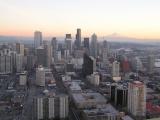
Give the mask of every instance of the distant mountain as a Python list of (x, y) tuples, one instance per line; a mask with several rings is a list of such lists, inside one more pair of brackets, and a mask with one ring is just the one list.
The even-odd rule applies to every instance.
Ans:
[[(160, 47), (160, 39), (139, 39), (131, 37), (124, 36), (119, 34), (115, 32), (116, 33), (113, 33), (109, 35), (107, 35), (103, 37), (99, 37), (98, 40), (102, 41), (103, 40), (108, 40), (110, 42), (123, 42), (136, 43), (155, 45), (159, 45)], [(0, 35), (0, 42), (20, 42), (28, 44), (33, 44), (34, 40), (33, 42), (34, 38), (33, 37), (29, 37), (15, 36), (4, 36)], [(64, 37), (57, 37), (58, 42), (62, 42), (64, 41)], [(52, 37), (46, 37), (44, 38), (42, 39), (44, 40), (51, 40)], [(73, 40), (75, 39), (74, 37)]]
[(108, 41), (123, 42), (139, 43), (142, 43), (156, 45), (160, 45), (160, 39), (140, 39), (131, 37), (123, 36), (117, 33), (113, 33), (109, 35), (108, 35), (102, 38), (108, 40)]

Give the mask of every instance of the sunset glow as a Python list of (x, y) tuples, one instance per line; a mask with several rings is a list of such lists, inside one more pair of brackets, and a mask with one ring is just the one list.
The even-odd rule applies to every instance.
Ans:
[(33, 32), (36, 30), (42, 31), (45, 36), (64, 36), (68, 32), (75, 34), (77, 28), (81, 28), (84, 36), (89, 36), (95, 32), (99, 36), (106, 36), (115, 32), (120, 34), (120, 35), (137, 38), (152, 39), (160, 39), (160, 0), (0, 0), (0, 16), (1, 14), (0, 23), (0, 35), (4, 35), (11, 36), (9, 35), (20, 36), (33, 36)]

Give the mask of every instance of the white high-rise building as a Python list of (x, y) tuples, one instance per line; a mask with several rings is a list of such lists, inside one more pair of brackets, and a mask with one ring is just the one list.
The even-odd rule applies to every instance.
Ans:
[(16, 72), (20, 72), (23, 71), (23, 61), (24, 57), (23, 59), (24, 56), (21, 54), (16, 54)]
[(112, 77), (114, 81), (118, 81), (121, 80), (120, 73), (120, 63), (118, 61), (114, 61), (112, 64)]
[(49, 119), (51, 119), (55, 118), (55, 105), (54, 107), (55, 102), (55, 98), (54, 97), (50, 97), (49, 99), (48, 97), (48, 107), (49, 111), (48, 109), (48, 115)]
[(61, 61), (62, 58), (61, 51), (57, 51), (56, 56), (55, 62), (56, 61)]
[(19, 74), (19, 85), (26, 85), (27, 81), (27, 72), (26, 71), (24, 72)]
[(16, 50), (17, 54), (20, 54), (24, 56), (24, 44), (18, 43), (16, 43)]
[(36, 71), (36, 82), (35, 82), (37, 86), (45, 86), (45, 69), (41, 66), (37, 68)]
[(153, 55), (149, 55), (148, 58), (148, 71), (149, 73), (153, 73), (154, 71), (154, 69), (155, 59)]
[(65, 60), (69, 59), (70, 55), (70, 54), (69, 50), (64, 50), (64, 58)]
[(112, 64), (112, 76), (115, 77), (119, 77), (120, 75), (120, 63), (118, 61), (114, 61)]
[(88, 76), (87, 75), (88, 82), (89, 80), (90, 84), (97, 86), (99, 85), (100, 81), (100, 77), (98, 73), (96, 72), (95, 71), (92, 75)]
[(137, 116), (142, 117), (146, 115), (146, 88), (145, 84), (139, 81), (134, 81), (130, 83), (129, 82), (128, 91), (128, 111), (135, 116)]
[(138, 72), (139, 71), (143, 70), (143, 65), (141, 59), (138, 57), (134, 57), (136, 58), (132, 59), (132, 68), (136, 71)]
[(44, 44), (45, 54), (46, 58), (45, 59), (45, 66), (49, 68), (50, 68), (52, 61), (52, 46), (50, 44), (46, 44), (45, 46)]
[(97, 56), (97, 35), (95, 33), (91, 36), (91, 40), (90, 51), (91, 57), (92, 55), (95, 59)]
[(68, 105), (69, 104), (68, 101), (68, 96), (66, 95), (61, 95), (63, 96), (59, 96), (60, 105), (59, 108), (60, 112), (59, 110), (59, 117), (62, 118), (66, 118), (68, 115), (69, 110)]
[(43, 119), (44, 117), (44, 111), (43, 102), (43, 98), (41, 97), (37, 97), (39, 98), (34, 98), (34, 102), (33, 100), (34, 106), (34, 116), (36, 116), (36, 119), (39, 120)]
[(35, 31), (34, 34), (34, 45), (35, 49), (42, 45), (43, 41), (42, 43), (42, 32), (38, 31)]
[(69, 109), (68, 96), (66, 95), (56, 95), (54, 96), (49, 96), (51, 97), (43, 96), (34, 98), (34, 103), (33, 101), (34, 107), (34, 118), (38, 120), (45, 119), (49, 119), (49, 120), (57, 118), (64, 119), (68, 117)]
[(103, 63), (106, 64), (108, 63), (109, 49), (109, 47), (107, 41), (106, 40), (104, 41), (103, 42), (102, 55), (103, 59)]
[(12, 58), (10, 49), (6, 48), (2, 48), (0, 51), (0, 73), (3, 74), (7, 74), (12, 73), (13, 64), (12, 63)]

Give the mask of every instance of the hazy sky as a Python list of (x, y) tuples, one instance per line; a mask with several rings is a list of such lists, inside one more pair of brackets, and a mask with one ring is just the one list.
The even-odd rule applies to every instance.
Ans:
[(105, 36), (111, 34), (115, 32), (125, 36), (131, 37), (142, 38), (160, 38), (160, 0), (0, 0), (0, 35), (8, 35), (29, 36), (33, 36), (33, 32), (36, 30), (42, 31), (45, 36), (64, 36), (64, 34), (69, 33), (75, 34), (77, 27), (82, 29), (83, 36), (89, 36), (95, 32), (99, 36)]

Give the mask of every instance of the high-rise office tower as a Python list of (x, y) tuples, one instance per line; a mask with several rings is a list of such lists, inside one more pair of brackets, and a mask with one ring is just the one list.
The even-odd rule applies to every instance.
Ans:
[(119, 74), (120, 70), (120, 63), (118, 61), (114, 61), (112, 65), (112, 76), (117, 77), (119, 77), (120, 73)]
[(102, 53), (103, 61), (104, 64), (107, 64), (108, 62), (109, 49), (108, 44), (106, 40), (104, 40), (103, 43)]
[(68, 96), (66, 95), (60, 95), (59, 98), (59, 112), (58, 110), (59, 114), (59, 118), (62, 119), (66, 118), (68, 115), (69, 110), (68, 107)]
[(56, 55), (58, 47), (57, 41), (56, 37), (53, 37), (51, 41), (52, 49), (52, 55), (55, 61), (56, 58)]
[(27, 68), (28, 70), (32, 70), (33, 66), (34, 68), (35, 62), (35, 56), (31, 54), (32, 55), (27, 55)]
[(0, 72), (1, 74), (5, 74), (12, 73), (13, 68), (12, 59), (11, 52), (9, 48), (6, 47), (8, 46), (3, 46), (0, 50)]
[(91, 56), (86, 55), (88, 54), (84, 54), (83, 62), (84, 60), (83, 65), (83, 73), (85, 77), (88, 75), (90, 75), (94, 73), (95, 71), (96, 73), (96, 60)]
[(146, 88), (145, 84), (139, 81), (134, 81), (130, 83), (129, 82), (128, 89), (128, 111), (135, 116), (140, 117), (142, 117), (146, 115)]
[(35, 119), (40, 120), (44, 118), (44, 111), (43, 107), (44, 109), (43, 104), (43, 98), (41, 97), (37, 98), (35, 98), (33, 99), (34, 113)]
[(125, 56), (121, 61), (121, 69), (123, 73), (131, 72), (130, 71), (130, 66), (128, 58)]
[(108, 52), (107, 48), (103, 48), (102, 55), (104, 65), (105, 64), (109, 63), (108, 62), (108, 57), (107, 50)]
[(76, 35), (76, 39), (75, 44), (78, 49), (81, 47), (81, 29), (78, 28), (77, 31)]
[(19, 75), (19, 85), (25, 86), (27, 82), (27, 71), (23, 71), (25, 72), (21, 72)]
[(120, 86), (117, 85), (116, 89), (115, 87), (115, 94), (114, 92), (115, 96), (115, 101), (114, 102), (116, 106), (121, 107), (127, 107), (127, 104), (128, 100), (127, 102), (128, 98), (128, 88), (124, 86), (118, 85)]
[(23, 62), (24, 56), (21, 54), (16, 54), (16, 72), (20, 72), (23, 71)]
[(42, 45), (43, 41), (42, 43), (42, 32), (38, 31), (35, 31), (34, 34), (34, 47), (35, 49)]
[(64, 50), (64, 59), (67, 60), (69, 59), (70, 54), (69, 50), (65, 49), (67, 50)]
[(154, 69), (155, 59), (153, 55), (149, 55), (148, 58), (148, 71), (149, 73), (153, 73), (154, 71)]
[(112, 64), (112, 76), (113, 80), (118, 81), (121, 79), (120, 76), (120, 63), (118, 61), (114, 61)]
[(137, 72), (143, 70), (143, 66), (142, 62), (140, 58), (136, 56), (136, 57), (132, 59), (132, 69)]
[(40, 46), (41, 47), (36, 48), (36, 57), (37, 57), (36, 61), (37, 65), (41, 65), (45, 66), (46, 62), (46, 53), (44, 47)]
[(45, 53), (45, 67), (51, 68), (50, 67), (52, 63), (52, 46), (48, 43), (44, 45)]
[(16, 50), (17, 54), (20, 54), (24, 56), (24, 45), (20, 43), (16, 43)]
[(17, 52), (16, 51), (12, 51), (11, 54), (12, 62), (12, 66), (13, 72), (16, 72), (16, 58)]
[(56, 61), (61, 61), (62, 58), (61, 51), (57, 51), (56, 56), (55, 62)]
[(66, 34), (65, 41), (65, 45), (67, 50), (69, 50), (69, 53), (72, 54), (72, 39), (71, 34)]
[(92, 55), (95, 59), (97, 56), (97, 35), (95, 33), (91, 36), (91, 40), (90, 51), (91, 57)]
[(45, 69), (41, 66), (39, 66), (36, 70), (36, 79), (35, 84), (38, 86), (45, 86)]
[(86, 37), (84, 39), (84, 48), (90, 49), (89, 48), (89, 39), (90, 38)]
[(84, 41), (83, 44), (84, 42), (85, 53), (89, 54), (89, 38), (87, 36), (85, 39), (84, 37)]

